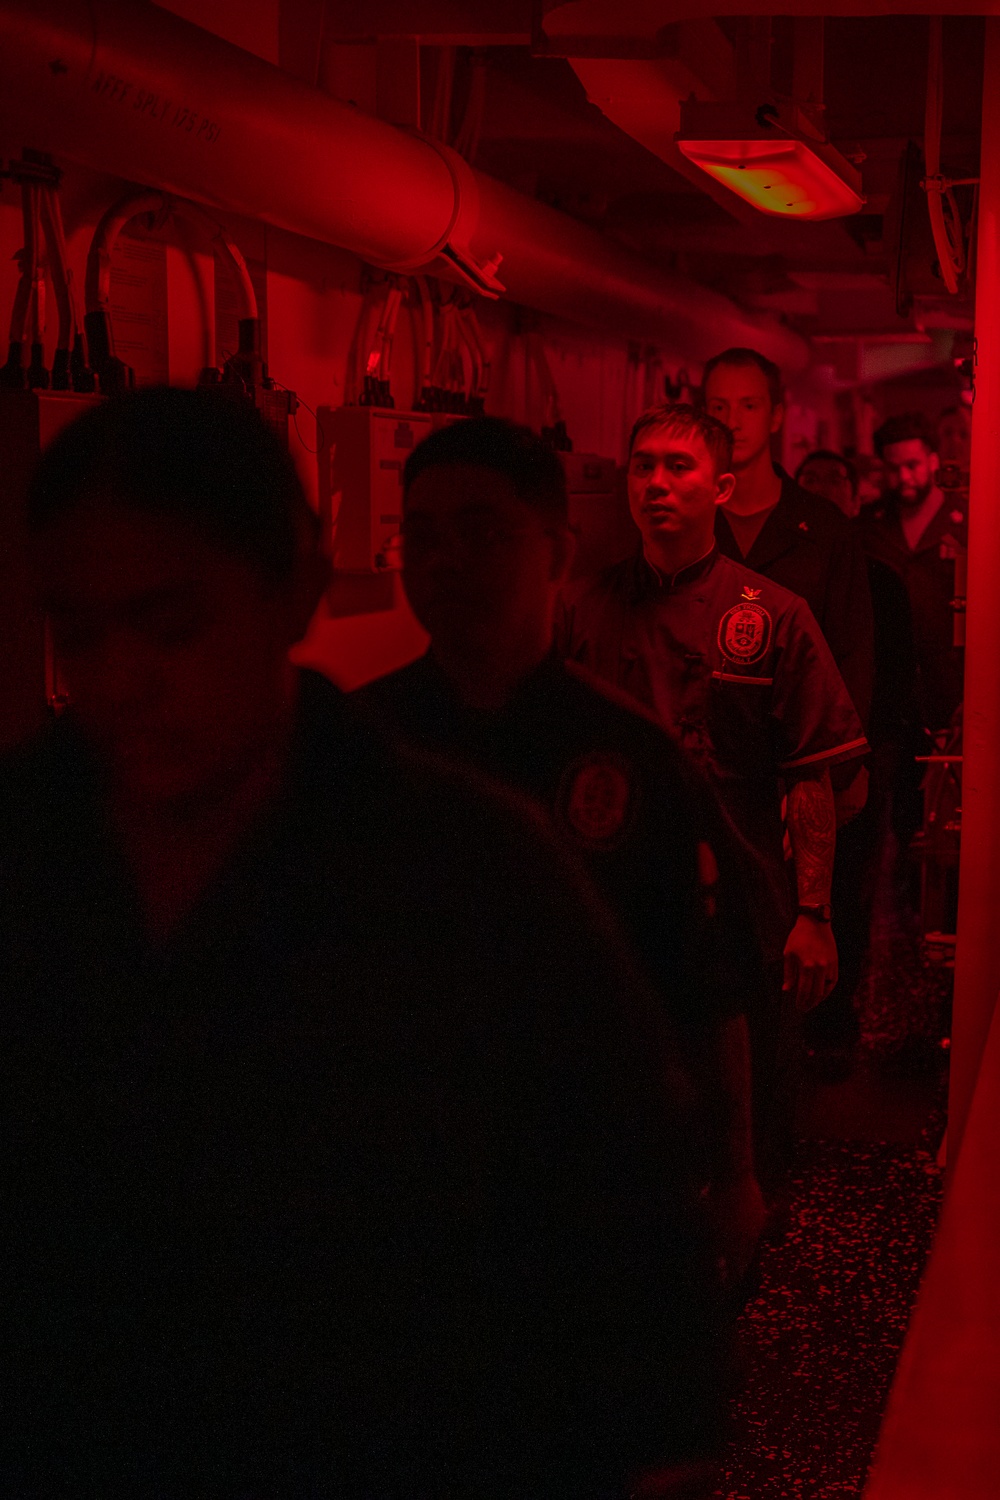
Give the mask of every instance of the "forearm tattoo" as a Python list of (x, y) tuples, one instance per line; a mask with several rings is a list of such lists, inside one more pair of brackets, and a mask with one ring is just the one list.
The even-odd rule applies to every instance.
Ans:
[(794, 861), (799, 903), (809, 905), (829, 903), (836, 841), (836, 819), (833, 795), (828, 772), (821, 777), (800, 779), (790, 784), (787, 793), (787, 823)]

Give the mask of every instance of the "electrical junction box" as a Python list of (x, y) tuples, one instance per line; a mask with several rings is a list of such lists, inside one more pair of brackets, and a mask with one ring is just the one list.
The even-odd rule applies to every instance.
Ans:
[(3, 504), (0, 508), (0, 747), (9, 746), (37, 731), (45, 723), (46, 707), (56, 709), (61, 696), (43, 618), (35, 607), (28, 567), (25, 505), (27, 490), (41, 452), (64, 426), (102, 399), (94, 395), (36, 390), (1, 390), (0, 395), (0, 472), (3, 476)]
[(408, 412), (365, 406), (320, 407), (318, 411), (318, 454), (320, 515), (325, 535), (330, 538), (333, 567), (339, 572), (376, 573), (399, 566), (399, 538), (402, 519), (402, 470), (412, 449), (432, 432), (435, 424), (433, 414)]
[(624, 475), (613, 459), (594, 454), (571, 452), (559, 452), (567, 482), (570, 522), (576, 532), (576, 548), (570, 577), (577, 577), (595, 574), (628, 556), (637, 546), (639, 534), (630, 516)]

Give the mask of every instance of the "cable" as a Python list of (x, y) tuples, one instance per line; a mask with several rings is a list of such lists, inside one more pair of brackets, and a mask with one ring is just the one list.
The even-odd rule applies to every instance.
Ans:
[(85, 322), (92, 361), (105, 393), (133, 384), (132, 372), (115, 354), (110, 314), (112, 256), (115, 245), (127, 223), (145, 214), (155, 214), (161, 224), (172, 213), (195, 224), (211, 235), (211, 245), (227, 268), (237, 290), (239, 347), (226, 365), (229, 375), (250, 385), (260, 384), (265, 376), (260, 355), (261, 327), (255, 291), (244, 257), (223, 226), (199, 206), (174, 200), (163, 193), (141, 192), (130, 194), (108, 209), (97, 226), (88, 255), (85, 288)]
[(393, 343), (396, 325), (403, 298), (403, 289), (392, 280), (386, 299), (386, 304), (380, 328), (381, 344), (379, 363), (381, 391), (385, 399), (384, 404), (393, 405), (390, 386)]
[(389, 277), (386, 283), (386, 291), (374, 336), (368, 348), (365, 364), (364, 381), (364, 390), (360, 400), (360, 404), (384, 407), (393, 407), (394, 403), (389, 384), (389, 370), (393, 334), (403, 293), (393, 277)]
[(487, 87), (487, 65), (486, 56), (482, 49), (477, 49), (474, 53), (464, 114), (452, 147), (472, 165), (476, 156), (484, 118)]
[(71, 388), (71, 354), (81, 330), (72, 287), (72, 273), (69, 269), (65, 237), (58, 196), (54, 188), (44, 186), (41, 190), (41, 220), (47, 246), (49, 267), (59, 319), (52, 371), (52, 389), (67, 390)]
[(420, 304), (420, 319), (422, 330), (422, 348), (416, 384), (417, 388), (413, 406), (414, 410), (431, 410), (431, 381), (435, 332), (434, 323), (434, 307), (428, 283), (424, 276), (415, 276), (411, 278), (416, 289), (417, 297)]
[[(276, 388), (294, 396), (296, 408), (292, 414), (293, 424), (299, 441), (304, 450), (312, 456), (317, 455), (324, 447), (324, 436), (316, 411), (296, 393), (272, 376), (272, 383)], [(313, 418), (316, 425), (317, 443), (316, 448), (310, 448), (302, 437), (297, 420), (297, 409), (301, 405)]]
[(950, 228), (945, 216), (944, 201), (952, 186), (940, 173), (940, 155), (943, 115), (943, 32), (941, 16), (930, 16), (929, 23), (927, 84), (925, 115), (925, 163), (926, 175), (924, 183), (937, 258), (947, 290), (954, 295), (959, 290), (959, 279), (966, 265), (960, 227), (956, 243), (955, 230), (958, 212), (952, 195), (950, 206), (952, 223)]
[(22, 182), (21, 189), (24, 244), (19, 256), (20, 266), (20, 277), (16, 291), (12, 311), (9, 337), (11, 345), (25, 342), (32, 295), (33, 279), (32, 259), (33, 253), (32, 241), (31, 184)]
[(428, 135), (448, 144), (456, 57), (456, 49), (453, 45), (440, 48), (433, 106)]
[(16, 258), (19, 262), (20, 273), (12, 306), (7, 360), (0, 372), (0, 387), (11, 389), (23, 389), (27, 382), (24, 358), (27, 323), (31, 306), (33, 283), (32, 260), (32, 226), (30, 182), (21, 182), (21, 196), (24, 243)]
[(40, 200), (41, 188), (39, 184), (33, 183), (29, 185), (31, 265), (30, 338), (30, 359), (27, 372), (27, 384), (29, 389), (47, 389), (50, 383), (50, 377), (44, 361), (45, 307), (45, 282), (41, 251), (42, 238)]
[(558, 392), (540, 333), (534, 331), (528, 335), (531, 351), (543, 390), (544, 408), (544, 419), (542, 425), (554, 428), (561, 420)]
[(149, 213), (165, 217), (168, 210), (167, 201), (162, 193), (138, 192), (126, 196), (108, 209), (97, 226), (88, 253), (85, 284), (85, 324), (92, 366), (97, 374), (104, 394), (130, 387), (134, 382), (133, 371), (115, 355), (114, 337), (110, 314), (112, 254), (115, 243), (126, 224), (140, 215)]
[(238, 299), (242, 305), (237, 314), (239, 320), (250, 319), (259, 320), (259, 314), (256, 293), (244, 256), (222, 225), (196, 206), (185, 203), (172, 205), (174, 212), (200, 225), (211, 233), (211, 243), (228, 270), (236, 288)]
[(370, 301), (370, 283), (365, 272), (362, 279), (360, 304), (348, 353), (345, 375), (345, 404), (362, 404), (361, 381), (359, 369), (361, 351), (367, 342), (367, 329), (371, 314)]
[(459, 328), (470, 357), (472, 369), (470, 387), (470, 401), (479, 401), (483, 396), (484, 360), (482, 345), (476, 329), (474, 312), (470, 303), (466, 302), (458, 309)]

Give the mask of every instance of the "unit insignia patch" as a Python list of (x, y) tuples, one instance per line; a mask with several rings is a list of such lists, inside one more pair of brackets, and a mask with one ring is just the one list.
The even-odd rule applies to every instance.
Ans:
[(590, 847), (610, 848), (619, 840), (631, 818), (634, 801), (634, 787), (628, 764), (624, 757), (608, 753), (596, 752), (571, 763), (563, 777), (557, 801), (560, 818), (578, 839)]
[(759, 603), (745, 598), (742, 602), (728, 610), (719, 623), (718, 644), (723, 656), (729, 661), (740, 664), (751, 664), (759, 660), (765, 653), (770, 643), (772, 626), (770, 614)]

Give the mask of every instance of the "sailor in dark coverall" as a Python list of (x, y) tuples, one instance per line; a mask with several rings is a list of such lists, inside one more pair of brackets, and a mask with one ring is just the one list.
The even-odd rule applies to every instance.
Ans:
[[(863, 809), (838, 831), (838, 847), (834, 873), (833, 904), (838, 912), (839, 979), (834, 991), (806, 1017), (805, 1032), (815, 1068), (830, 1079), (848, 1077), (861, 1028), (854, 1001), (869, 953), (873, 912), (884, 845), (889, 831), (894, 788), (902, 754), (910, 754), (918, 719), (916, 708), (916, 669), (911, 608), (906, 588), (899, 574), (888, 564), (870, 555), (866, 559), (873, 609), (875, 670), (867, 736), (871, 751), (868, 761), (868, 795)], [(819, 449), (801, 462), (795, 478), (803, 487), (826, 497), (851, 519), (860, 511), (858, 470), (844, 455)]]
[(564, 471), (558, 457), (530, 430), (490, 416), (442, 428), (413, 451), (404, 470), (403, 581), (411, 607), (432, 638), (425, 657), (356, 692), (353, 701), (414, 743), (461, 757), (541, 801), (623, 921), (668, 1008), (704, 1097), (712, 1149), (708, 1175), (720, 1249), (733, 1285), (739, 1283), (764, 1222), (763, 1202), (753, 1173), (747, 1031), (743, 1008), (762, 983), (744, 889), (755, 877), (706, 784), (652, 717), (612, 686), (551, 653), (555, 595), (573, 557)]
[(290, 459), (250, 406), (206, 391), (146, 391), (98, 406), (62, 433), (43, 460), (30, 501), (34, 559), (74, 707), (0, 767), (0, 1089), (4, 1106), (5, 1362), (0, 1488), (5, 1495), (460, 1500), (620, 1495), (637, 1464), (694, 1453), (708, 1440), (715, 1380), (708, 1277), (687, 1166), (691, 1126), (661, 1004), (632, 975), (609, 918), (530, 813), (459, 774), (389, 748), (326, 682), (287, 663), (322, 585), (313, 526)]
[(715, 530), (719, 551), (805, 599), (819, 625), (863, 726), (868, 723), (874, 672), (873, 618), (865, 559), (855, 530), (831, 502), (802, 488), (771, 460), (770, 439), (784, 421), (781, 371), (756, 351), (735, 349), (721, 353), (706, 364), (703, 386), (704, 408), (734, 432), (734, 494), (717, 510)]
[[(802, 487), (771, 459), (771, 440), (784, 422), (784, 393), (780, 368), (757, 351), (737, 348), (724, 351), (707, 362), (702, 380), (705, 409), (733, 430), (736, 483), (732, 497), (717, 511), (715, 531), (720, 551), (804, 598), (819, 624), (865, 730), (869, 728), (875, 673), (874, 617), (866, 562), (855, 528), (831, 501)], [(859, 879), (855, 846), (860, 836), (851, 826), (868, 799), (868, 769), (858, 760), (834, 767), (831, 774), (839, 825), (847, 825), (837, 853), (833, 896), (841, 923), (842, 978), (826, 1003), (806, 1022), (806, 1032), (823, 1032), (829, 1015), (843, 1016), (848, 1037), (854, 1028), (853, 995), (865, 951), (865, 919), (852, 898)]]
[[(689, 407), (663, 406), (643, 414), (632, 433), (628, 499), (643, 540), (637, 554), (597, 577), (567, 586), (559, 638), (566, 654), (645, 703), (705, 770), (737, 828), (756, 852), (769, 876), (756, 890), (760, 940), (783, 980), (784, 1005), (778, 997), (757, 1016), (754, 1061), (762, 1172), (778, 1182), (788, 1157), (794, 1108), (795, 1006), (802, 1013), (820, 1001), (836, 981), (837, 956), (830, 925), (830, 888), (836, 835), (829, 767), (858, 759), (867, 748), (860, 722), (817, 624), (803, 600), (720, 554), (713, 537), (714, 510), (732, 490), (732, 439), (727, 427)], [(784, 874), (781, 785), (787, 787), (787, 822), (797, 882), (797, 917)]]
[(875, 433), (875, 445), (884, 462), (887, 491), (884, 501), (868, 510), (860, 522), (863, 545), (870, 556), (893, 568), (905, 584), (911, 608), (917, 670), (918, 728), (910, 740), (897, 784), (894, 823), (904, 847), (922, 822), (921, 770), (914, 757), (933, 753), (932, 735), (951, 726), (963, 697), (964, 652), (954, 642), (955, 561), (968, 550), (967, 504), (948, 497), (937, 481), (939, 465), (934, 436), (927, 420), (917, 412), (889, 418)]

